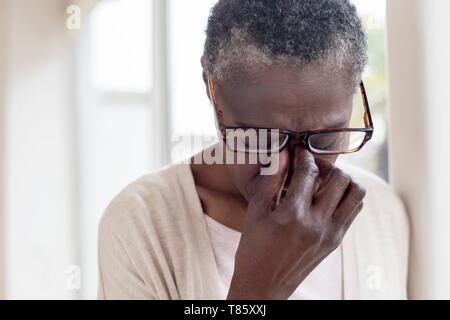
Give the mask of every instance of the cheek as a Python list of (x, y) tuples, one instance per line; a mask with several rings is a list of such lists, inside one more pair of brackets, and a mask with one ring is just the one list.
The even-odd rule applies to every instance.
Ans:
[(280, 152), (278, 160), (272, 160), (269, 165), (256, 164), (236, 165), (227, 165), (229, 176), (232, 182), (246, 200), (250, 201), (260, 186), (261, 180), (265, 178), (262, 172), (263, 168), (267, 169), (264, 174), (274, 174), (276, 172), (279, 174), (283, 169), (287, 169), (289, 165), (289, 157), (287, 151), (285, 151), (281, 153)]
[(248, 201), (250, 200), (252, 195), (250, 190), (248, 190), (248, 186), (251, 182), (253, 180), (260, 174), (261, 166), (259, 165), (249, 165), (251, 164), (241, 165), (236, 164), (232, 165), (227, 165), (228, 171), (233, 184), (237, 188), (244, 198)]
[(339, 156), (339, 155), (322, 156), (317, 155), (314, 157), (319, 158), (325, 160), (333, 164), (335, 164), (335, 163), (337, 160)]
[[(234, 186), (247, 201), (250, 201), (252, 195), (252, 191), (247, 189), (249, 185), (260, 173), (261, 169), (261, 165), (257, 164), (236, 164), (236, 162), (237, 158), (234, 158), (235, 164), (231, 164), (229, 163), (226, 165), (229, 177), (231, 181)], [(224, 144), (222, 150), (223, 160), (226, 164), (226, 156), (224, 156), (228, 151), (226, 146)], [(249, 159), (246, 157), (244, 163), (249, 163)], [(236, 157), (236, 154), (233, 155)]]

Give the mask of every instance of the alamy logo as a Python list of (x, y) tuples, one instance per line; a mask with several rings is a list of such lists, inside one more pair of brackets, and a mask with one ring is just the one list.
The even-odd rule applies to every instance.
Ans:
[(273, 175), (277, 173), (279, 168), (279, 155), (280, 139), (277, 130), (272, 130), (269, 132), (265, 129), (256, 130), (254, 129), (243, 130), (240, 129), (236, 130), (227, 130), (226, 135), (226, 142), (221, 140), (211, 148), (205, 149), (205, 146), (210, 145), (212, 141), (211, 137), (199, 136), (172, 136), (172, 144), (171, 155), (172, 161), (182, 158), (185, 153), (193, 154), (195, 150), (204, 149), (204, 151), (193, 158), (193, 164), (227, 164), (231, 165), (236, 164), (240, 165), (257, 164), (261, 166), (260, 171), (260, 175)]
[(79, 6), (75, 5), (71, 5), (67, 8), (66, 13), (69, 15), (66, 21), (66, 26), (68, 30), (79, 30), (81, 27), (81, 9)]
[(381, 269), (380, 267), (375, 265), (371, 265), (366, 268), (366, 285), (369, 290), (380, 290), (381, 288)]
[(72, 265), (67, 268), (66, 275), (66, 285), (68, 290), (73, 291), (77, 291), (81, 289), (81, 268), (76, 265)]

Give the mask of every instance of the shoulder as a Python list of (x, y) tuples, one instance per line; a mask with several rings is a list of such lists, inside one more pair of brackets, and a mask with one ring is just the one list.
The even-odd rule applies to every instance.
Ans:
[(336, 164), (351, 176), (354, 181), (361, 184), (366, 190), (366, 196), (364, 199), (364, 208), (358, 216), (351, 228), (353, 233), (358, 234), (362, 238), (371, 238), (380, 245), (384, 245), (385, 248), (394, 251), (398, 254), (407, 255), (409, 244), (409, 219), (403, 202), (391, 185), (376, 175), (368, 171), (351, 164), (343, 163)]
[[(183, 281), (184, 271), (187, 257), (193, 256), (198, 262), (200, 258), (195, 252), (201, 252), (203, 241), (196, 238), (205, 235), (204, 231), (198, 233), (198, 224), (193, 223), (195, 217), (190, 210), (196, 210), (195, 204), (192, 200), (195, 191), (192, 174), (188, 164), (183, 163), (167, 166), (144, 176), (125, 187), (111, 202), (105, 211), (100, 221), (98, 237), (98, 256), (100, 277), (99, 292), (99, 297), (134, 297), (143, 298), (156, 297), (161, 298), (178, 297), (174, 277), (179, 278)], [(192, 249), (199, 247), (199, 251)]]
[(99, 227), (99, 236), (108, 238), (113, 237), (120, 237), (122, 241), (128, 242), (140, 234), (147, 233), (148, 228), (152, 226), (158, 225), (159, 221), (171, 213), (177, 198), (177, 190), (181, 188), (180, 181), (183, 168), (181, 164), (174, 164), (159, 169), (144, 176), (129, 184), (111, 201), (102, 216)]
[(365, 200), (368, 204), (373, 205), (378, 209), (384, 209), (377, 211), (385, 212), (387, 208), (391, 213), (392, 211), (400, 218), (404, 218), (405, 212), (402, 200), (393, 188), (393, 187), (380, 177), (369, 171), (352, 164), (340, 162), (336, 165), (350, 175), (354, 181), (362, 185), (366, 190), (366, 196)]
[[(354, 261), (349, 263), (355, 263), (359, 269), (360, 278), (366, 285), (359, 287), (363, 291), (362, 296), (371, 298), (375, 297), (383, 299), (405, 299), (407, 295), (407, 283), (409, 252), (409, 220), (403, 203), (399, 196), (391, 186), (382, 179), (372, 173), (352, 165), (341, 163), (337, 165), (346, 172), (366, 189), (366, 196), (364, 200), (364, 207), (348, 230), (344, 243), (348, 251), (353, 252)], [(373, 279), (377, 279), (375, 287)]]

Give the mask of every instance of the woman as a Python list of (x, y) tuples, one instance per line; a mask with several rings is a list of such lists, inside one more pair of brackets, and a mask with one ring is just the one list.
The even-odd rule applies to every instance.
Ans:
[[(167, 166), (136, 181), (122, 191), (110, 204), (101, 222), (99, 239), (100, 299), (350, 299), (373, 298), (406, 299), (408, 244), (408, 224), (403, 206), (390, 187), (373, 175), (336, 161), (340, 155), (360, 151), (370, 139), (374, 129), (361, 76), (367, 61), (366, 37), (354, 6), (347, 0), (219, 0), (211, 12), (202, 64), (206, 92), (215, 109), (220, 143), (206, 150), (194, 159), (213, 158), (220, 161), (194, 161)], [(350, 126), (350, 118), (356, 107), (353, 103), (354, 93), (362, 95), (364, 114), (359, 127)], [(259, 156), (256, 162), (249, 161), (254, 154)], [(243, 161), (237, 162), (238, 155), (244, 155)]]

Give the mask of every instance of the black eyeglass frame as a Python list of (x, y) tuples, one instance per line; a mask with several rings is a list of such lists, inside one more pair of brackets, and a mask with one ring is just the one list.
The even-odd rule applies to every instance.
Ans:
[[(239, 127), (227, 126), (223, 125), (223, 112), (218, 108), (215, 89), (213, 81), (209, 77), (209, 89), (211, 100), (213, 103), (216, 111), (217, 121), (222, 140), (226, 143), (227, 136), (226, 131), (229, 130), (246, 130), (251, 129), (258, 130), (262, 129), (269, 130), (276, 130), (280, 133), (286, 134), (288, 138), (284, 144), (277, 150), (272, 152), (281, 152), (291, 144), (297, 144), (303, 142), (309, 152), (319, 155), (337, 155), (354, 153), (360, 151), (368, 141), (372, 138), (374, 130), (373, 122), (365, 86), (363, 81), (360, 82), (359, 86), (364, 107), (364, 116), (363, 116), (365, 128), (341, 128), (317, 130), (300, 132), (275, 128)], [(315, 135), (331, 133), (341, 133), (344, 132), (364, 132), (365, 134), (364, 138), (359, 146), (349, 150), (337, 152), (333, 151), (323, 151), (314, 149), (310, 143), (310, 138)], [(235, 152), (258, 153), (260, 151), (243, 151), (231, 150)]]

